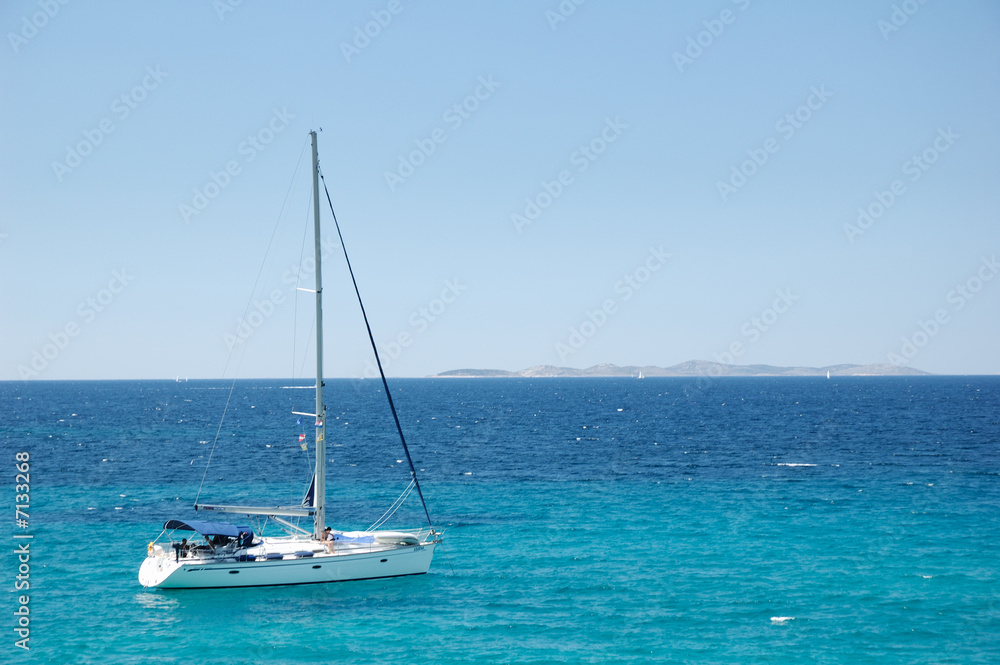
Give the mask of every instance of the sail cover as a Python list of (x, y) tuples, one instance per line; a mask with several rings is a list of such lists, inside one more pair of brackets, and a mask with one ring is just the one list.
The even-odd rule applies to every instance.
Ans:
[(303, 498), (301, 505), (304, 507), (315, 507), (315, 491), (316, 477), (313, 473), (312, 479), (306, 494)]
[(172, 530), (176, 529), (196, 531), (204, 536), (217, 535), (232, 537), (234, 538), (239, 536), (241, 532), (252, 533), (251, 527), (247, 526), (237, 526), (232, 524), (189, 520), (188, 521), (170, 520), (164, 524), (164, 530)]

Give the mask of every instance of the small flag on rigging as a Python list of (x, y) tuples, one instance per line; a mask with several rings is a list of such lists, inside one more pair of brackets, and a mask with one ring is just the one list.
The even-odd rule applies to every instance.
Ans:
[(316, 427), (323, 427), (324, 424), (322, 419), (318, 419), (315, 424)]
[(303, 433), (304, 434), (300, 434), (298, 438), (299, 442), (301, 442), (305, 441), (306, 437), (307, 436)]

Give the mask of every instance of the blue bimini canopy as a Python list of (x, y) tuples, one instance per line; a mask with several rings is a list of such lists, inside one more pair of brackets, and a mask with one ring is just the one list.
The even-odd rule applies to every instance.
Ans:
[(236, 538), (243, 532), (252, 533), (251, 527), (247, 526), (237, 526), (232, 524), (189, 520), (188, 521), (170, 520), (164, 524), (164, 530), (171, 530), (176, 529), (196, 531), (204, 536), (218, 535)]

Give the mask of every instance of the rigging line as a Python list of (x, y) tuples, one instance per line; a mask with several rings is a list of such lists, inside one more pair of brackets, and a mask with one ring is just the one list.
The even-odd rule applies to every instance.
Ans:
[(385, 514), (374, 524), (368, 528), (369, 531), (373, 531), (382, 527), (382, 525), (389, 521), (403, 505), (403, 504), (413, 491), (413, 481), (411, 480), (409, 485)]
[[(312, 457), (309, 453), (308, 446), (308, 438), (305, 443), (306, 448), (302, 448), (302, 443), (299, 444), (301, 450), (305, 459), (307, 468), (309, 472), (308, 476), (310, 479), (310, 484), (312, 483), (315, 476), (315, 470)], [(301, 492), (301, 487), (299, 487), (299, 491)], [(299, 416), (300, 420), (303, 416)], [(308, 486), (307, 491), (308, 493)]]
[(302, 241), (300, 249), (300, 256), (296, 271), (296, 288), (293, 300), (294, 313), (293, 314), (293, 338), (292, 361), (292, 378), (296, 380), (299, 376), (295, 372), (297, 337), (297, 324), (298, 320), (297, 316), (298, 290), (301, 278), (303, 259), (305, 252), (306, 241), (311, 220), (309, 219), (311, 210), (307, 207), (306, 224), (304, 228)]
[(347, 252), (345, 243), (332, 205), (332, 201), (322, 173), (321, 168), (318, 175), (323, 182), (324, 189), (342, 248), (347, 266), (353, 283), (376, 361), (386, 395), (393, 417), (411, 472), (411, 477), (414, 483), (421, 501), (429, 526), (434, 527), (418, 481), (415, 469), (389, 388), (368, 318), (361, 298), (360, 291)]
[(312, 344), (311, 338), (312, 339), (316, 324), (315, 315), (314, 315), (309, 334), (306, 343), (306, 347), (303, 352), (303, 358), (301, 367), (299, 371), (299, 376), (304, 376), (305, 372), (305, 367), (308, 360), (308, 354)]
[[(296, 175), (300, 167), (305, 150), (304, 144), (299, 157), (297, 165), (274, 226), (251, 292), (243, 313), (243, 321), (245, 321), (251, 308), (256, 290), (267, 263), (275, 237), (280, 226), (283, 215), (296, 180)], [(197, 505), (217, 444), (234, 391), (236, 383), (245, 353), (245, 345), (241, 353), (239, 362), (230, 387), (226, 402), (205, 468), (194, 503)], [(224, 377), (231, 363), (236, 347), (240, 345), (238, 341), (234, 341), (233, 345), (227, 357), (223, 372)]]
[[(196, 507), (207, 475), (207, 472), (212, 460), (216, 446), (228, 409), (235, 386), (236, 378), (234, 377), (228, 394), (222, 417), (220, 420), (210, 453), (208, 458), (194, 503)], [(227, 362), (227, 368), (229, 363)]]
[(368, 531), (372, 531), (382, 526), (387, 520), (391, 518), (413, 490), (414, 484), (412, 478), (411, 480), (403, 492), (377, 521), (366, 530)]

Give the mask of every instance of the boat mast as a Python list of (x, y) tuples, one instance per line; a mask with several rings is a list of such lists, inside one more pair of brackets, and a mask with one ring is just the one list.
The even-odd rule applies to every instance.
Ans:
[(322, 293), (319, 176), (317, 141), (317, 133), (311, 130), (313, 204), (314, 216), (315, 270), (316, 310), (316, 404), (317, 423), (315, 438), (316, 462), (315, 466), (314, 507), (314, 537), (321, 540), (325, 522), (325, 408), (323, 397), (323, 336), (322, 313)]

